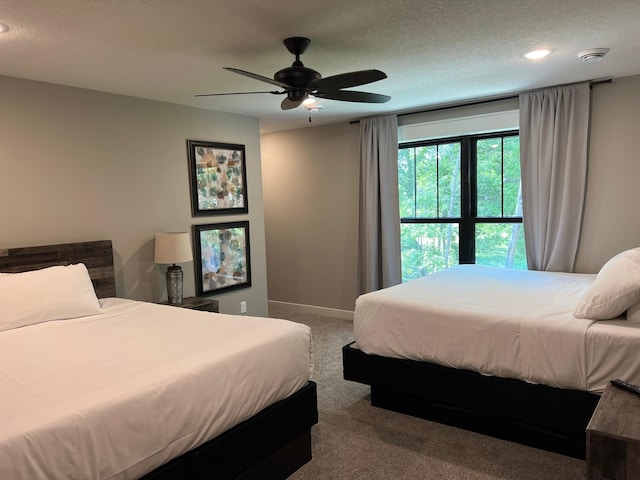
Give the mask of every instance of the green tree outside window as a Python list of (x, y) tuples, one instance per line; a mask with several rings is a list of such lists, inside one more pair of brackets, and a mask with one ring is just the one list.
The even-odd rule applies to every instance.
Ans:
[(401, 145), (399, 149), (398, 168), (401, 228), (402, 266), (403, 282), (462, 263), (469, 263), (523, 269), (527, 269), (523, 235), (519, 150), (519, 138), (517, 132), (506, 132), (499, 134), (470, 136)]

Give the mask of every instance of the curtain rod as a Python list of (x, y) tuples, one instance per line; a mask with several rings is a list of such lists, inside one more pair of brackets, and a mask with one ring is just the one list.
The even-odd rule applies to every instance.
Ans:
[[(511, 94), (500, 97), (495, 97), (482, 100), (471, 101), (469, 102), (457, 104), (453, 104), (438, 106), (422, 110), (406, 112), (397, 114), (398, 117), (421, 114), (456, 108), (467, 107), (490, 103), (507, 100), (518, 99), (520, 94)], [(612, 83), (612, 78), (607, 79), (590, 81), (589, 84), (591, 88), (602, 84), (608, 84)], [(360, 120), (354, 120), (349, 122), (351, 124), (355, 124), (360, 122)], [(540, 89), (531, 90), (522, 92), (520, 93), (529, 93)]]

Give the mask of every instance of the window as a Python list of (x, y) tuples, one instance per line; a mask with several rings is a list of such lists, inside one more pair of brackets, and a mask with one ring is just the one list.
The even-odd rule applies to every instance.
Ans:
[(400, 144), (398, 158), (403, 282), (455, 265), (469, 263), (523, 269), (527, 269), (522, 224), (522, 213), (518, 131), (513, 131)]

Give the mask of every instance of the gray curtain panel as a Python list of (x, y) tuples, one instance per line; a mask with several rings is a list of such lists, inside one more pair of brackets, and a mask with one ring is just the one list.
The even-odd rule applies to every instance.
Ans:
[(401, 283), (400, 224), (397, 163), (398, 159), (398, 146), (397, 115), (390, 115), (360, 120), (360, 201), (358, 279), (360, 293), (365, 293)]
[(588, 83), (549, 88), (520, 95), (520, 152), (523, 199), (523, 219), (528, 268), (534, 270), (573, 272), (582, 223), (586, 184), (590, 101), (590, 87)]

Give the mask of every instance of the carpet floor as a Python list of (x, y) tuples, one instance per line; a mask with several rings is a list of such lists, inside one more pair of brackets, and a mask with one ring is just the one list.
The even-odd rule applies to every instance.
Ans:
[(585, 477), (585, 462), (580, 460), (498, 439), (480, 434), (374, 407), (369, 404), (369, 386), (343, 380), (341, 347), (353, 340), (353, 325), (351, 321), (324, 316), (298, 313), (286, 306), (272, 306), (269, 313), (270, 317), (287, 319), (309, 325), (312, 331), (314, 360), (314, 372), (312, 378), (317, 383), (318, 393), (319, 423), (312, 428), (313, 458), (289, 478), (293, 480), (316, 479), (384, 480), (388, 479), (439, 480), (579, 480)]

